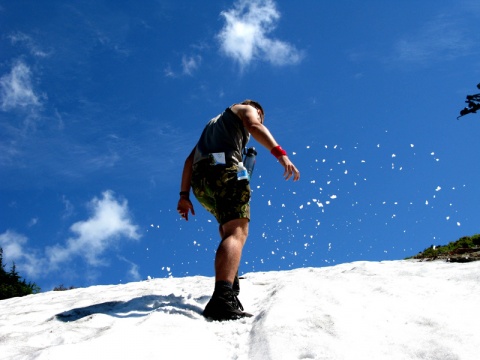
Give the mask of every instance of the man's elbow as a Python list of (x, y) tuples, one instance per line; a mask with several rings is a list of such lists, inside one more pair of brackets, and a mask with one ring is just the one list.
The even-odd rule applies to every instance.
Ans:
[(262, 133), (264, 128), (265, 127), (261, 124), (255, 123), (246, 127), (246, 130), (254, 137), (258, 134)]

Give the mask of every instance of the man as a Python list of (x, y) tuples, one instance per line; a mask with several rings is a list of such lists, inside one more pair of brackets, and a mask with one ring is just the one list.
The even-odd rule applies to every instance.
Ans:
[(212, 297), (204, 310), (203, 315), (207, 318), (220, 321), (252, 316), (245, 312), (237, 296), (239, 292), (238, 271), (243, 247), (247, 239), (250, 216), (250, 186), (248, 180), (237, 179), (238, 164), (242, 161), (242, 154), (249, 139), (250, 135), (273, 154), (284, 168), (284, 178), (296, 181), (300, 179), (300, 173), (263, 123), (264, 111), (260, 104), (252, 100), (246, 100), (240, 104), (234, 104), (207, 124), (198, 142), (186, 160), (182, 175), (180, 197), (177, 208), (180, 215), (187, 221), (189, 213), (195, 214), (189, 195), (191, 186), (195, 196), (202, 206), (214, 215), (218, 221), (221, 241), (216, 253), (215, 262), (215, 288)]

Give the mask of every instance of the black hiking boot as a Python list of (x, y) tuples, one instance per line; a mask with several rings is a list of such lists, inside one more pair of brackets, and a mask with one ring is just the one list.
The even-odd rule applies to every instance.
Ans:
[(204, 310), (202, 315), (207, 318), (218, 321), (235, 320), (246, 317), (251, 317), (252, 315), (243, 311), (243, 307), (232, 289), (221, 289), (214, 292), (209, 302), (206, 306)]
[(238, 271), (237, 271), (233, 284), (233, 291), (235, 296), (239, 296), (240, 290), (240, 285), (239, 280)]

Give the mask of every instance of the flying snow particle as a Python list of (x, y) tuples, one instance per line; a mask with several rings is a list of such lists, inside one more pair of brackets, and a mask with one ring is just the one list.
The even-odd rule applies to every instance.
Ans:
[(437, 191), (437, 192), (441, 190), (441, 187), (440, 186), (436, 186), (438, 187), (434, 190), (436, 191)]
[(391, 157), (394, 158), (396, 157), (396, 154), (392, 154)]
[(331, 194), (330, 199), (336, 199), (337, 197), (337, 195), (332, 195)]
[(457, 226), (461, 226), (461, 223), (459, 222), (457, 222)]
[(269, 207), (270, 205), (271, 207), (271, 201), (269, 199), (267, 203)]

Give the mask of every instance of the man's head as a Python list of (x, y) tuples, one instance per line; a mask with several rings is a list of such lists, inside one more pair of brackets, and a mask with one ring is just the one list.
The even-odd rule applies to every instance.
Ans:
[(252, 106), (257, 109), (260, 110), (260, 114), (262, 125), (264, 121), (264, 116), (265, 114), (263, 109), (261, 105), (257, 102), (253, 100), (248, 99), (244, 101), (240, 104), (247, 105), (248, 105)]

